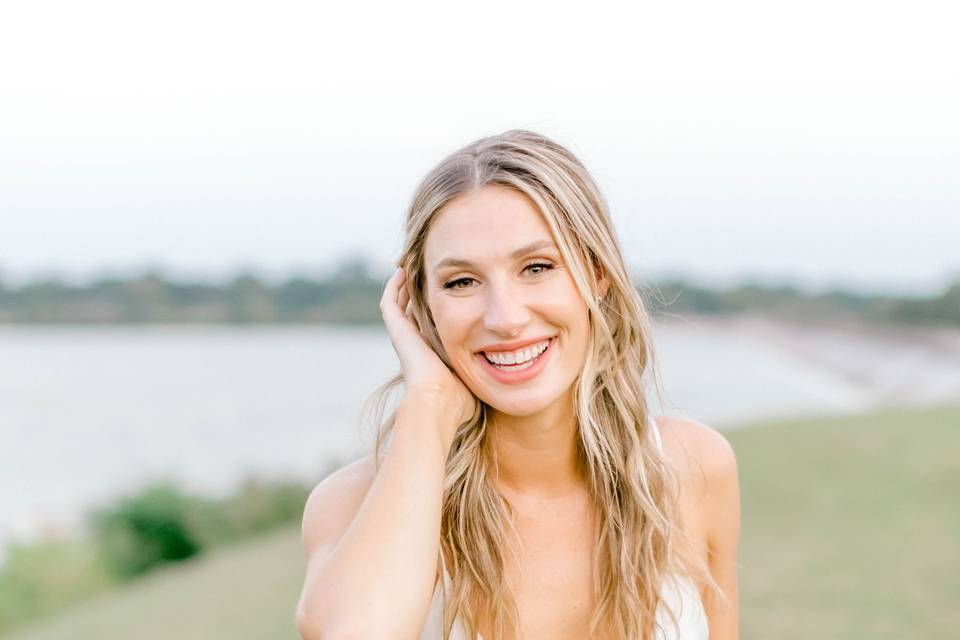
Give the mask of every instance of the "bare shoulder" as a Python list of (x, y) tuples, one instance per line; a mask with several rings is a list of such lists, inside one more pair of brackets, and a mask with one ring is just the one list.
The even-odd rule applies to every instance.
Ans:
[(727, 438), (717, 430), (698, 421), (683, 417), (667, 416), (658, 416), (656, 421), (661, 433), (667, 457), (680, 474), (682, 481), (692, 489), (697, 489), (699, 493), (710, 493), (731, 481), (736, 479), (737, 465), (734, 450)]
[(733, 448), (725, 436), (717, 430), (698, 421), (684, 417), (670, 416), (658, 416), (656, 421), (663, 439), (665, 450), (669, 457), (679, 460), (688, 459), (689, 463), (699, 464), (706, 470), (722, 470), (736, 464)]
[(306, 500), (302, 523), (302, 537), (307, 556), (312, 555), (323, 547), (335, 545), (352, 521), (376, 477), (372, 456), (367, 456), (351, 463), (330, 474), (315, 486)]
[(708, 566), (712, 577), (723, 593), (725, 604), (707, 589), (701, 591), (710, 630), (711, 637), (736, 638), (738, 631), (738, 587), (737, 570), (741, 512), (737, 463), (733, 448), (727, 438), (714, 429), (694, 420), (667, 416), (655, 418), (662, 434), (666, 456), (680, 470), (681, 490), (681, 509), (685, 510), (693, 537)]
[(681, 484), (681, 503), (688, 514), (688, 518), (711, 551), (711, 564), (734, 562), (740, 526), (740, 498), (737, 462), (733, 448), (727, 438), (714, 429), (697, 421), (685, 418), (664, 416), (656, 418), (663, 439), (666, 456), (677, 470)]

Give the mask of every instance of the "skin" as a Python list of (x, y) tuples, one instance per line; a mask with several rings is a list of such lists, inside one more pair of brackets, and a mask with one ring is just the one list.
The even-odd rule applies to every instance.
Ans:
[[(454, 371), (439, 372), (425, 342), (417, 346), (400, 314), (411, 320), (399, 274), (386, 289), (381, 307), (411, 387), (420, 390), (439, 390), (437, 394), (421, 393), (416, 398), (453, 397), (460, 418), (473, 413), (468, 396), (477, 396), (493, 408), (491, 435), (498, 459), (497, 488), (515, 509), (524, 554), (516, 560), (509, 556), (504, 572), (516, 595), (528, 638), (577, 639), (587, 638), (591, 606), (591, 554), (597, 530), (584, 478), (578, 473), (575, 461), (577, 435), (571, 388), (581, 370), (588, 343), (588, 310), (557, 248), (549, 247), (512, 257), (513, 250), (539, 240), (552, 240), (549, 228), (532, 201), (515, 190), (488, 185), (452, 200), (433, 221), (425, 244), (426, 299)], [(731, 447), (721, 434), (702, 424), (681, 418), (657, 417), (667, 458), (681, 477), (681, 527), (697, 557), (702, 559), (732, 605), (725, 609), (704, 590), (702, 594), (713, 640), (730, 640), (738, 637), (736, 562), (740, 516), (736, 462)], [(376, 481), (370, 459), (361, 460), (328, 477), (310, 495), (304, 517), (304, 540), (311, 562), (333, 549), (338, 538), (346, 532)], [(505, 385), (492, 378), (477, 359), (476, 352), (493, 343), (556, 335), (551, 362), (537, 377), (521, 385)], [(452, 435), (449, 424), (440, 436), (440, 453), (448, 451)], [(470, 265), (436, 267), (449, 256), (468, 261)], [(489, 621), (481, 620), (480, 633), (489, 640), (493, 638)], [(606, 292), (607, 282), (600, 276), (596, 284), (599, 293)]]

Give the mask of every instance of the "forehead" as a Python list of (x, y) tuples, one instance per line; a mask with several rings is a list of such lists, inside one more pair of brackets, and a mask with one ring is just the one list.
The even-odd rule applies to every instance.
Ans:
[(447, 204), (434, 219), (427, 234), (424, 252), (426, 265), (429, 270), (442, 259), (452, 257), (478, 261), (501, 255), (507, 255), (514, 249), (535, 240), (552, 239), (550, 229), (536, 205), (528, 196), (514, 189), (497, 185), (487, 185), (477, 190), (459, 196)]

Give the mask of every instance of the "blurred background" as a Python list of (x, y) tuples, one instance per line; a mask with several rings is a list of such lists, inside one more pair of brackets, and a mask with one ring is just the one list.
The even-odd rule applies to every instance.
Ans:
[(0, 8), (0, 637), (19, 640), (65, 638), (296, 638), (293, 614), (305, 571), (298, 523), (308, 489), (332, 470), (369, 451), (373, 431), (359, 413), (365, 398), (398, 368), (376, 304), (400, 247), (404, 211), (419, 180), (444, 154), (483, 135), (526, 127), (555, 138), (580, 156), (607, 196), (630, 269), (656, 320), (656, 344), (666, 396), (654, 412), (686, 415), (723, 431), (736, 449), (742, 486), (741, 617), (744, 638), (948, 638), (960, 627), (960, 160), (958, 7), (949, 2), (663, 3), (487, 3), (88, 2), (38, 1)]

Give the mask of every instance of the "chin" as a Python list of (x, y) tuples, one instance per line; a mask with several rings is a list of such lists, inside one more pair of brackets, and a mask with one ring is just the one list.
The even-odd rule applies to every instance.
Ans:
[(480, 397), (484, 402), (499, 413), (516, 417), (524, 417), (538, 414), (554, 404), (557, 398), (553, 397), (544, 397), (542, 393), (530, 394), (517, 393), (505, 398), (503, 393), (493, 397), (486, 398)]

